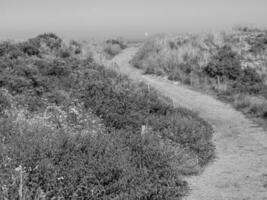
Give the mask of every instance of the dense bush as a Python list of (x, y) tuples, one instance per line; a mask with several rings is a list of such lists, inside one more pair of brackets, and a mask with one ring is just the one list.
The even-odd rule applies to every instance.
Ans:
[(9, 42), (4, 42), (0, 43), (0, 56), (5, 56), (10, 59), (16, 59), (20, 57), (21, 56), (23, 56), (23, 52), (20, 50), (19, 46), (13, 43)]
[(111, 40), (107, 40), (104, 45), (104, 52), (113, 57), (114, 56), (118, 54), (124, 49), (127, 47), (127, 46), (123, 40), (118, 39), (118, 40), (113, 39)]
[(123, 40), (122, 39), (118, 39), (114, 40), (116, 39), (110, 39), (112, 40), (107, 40), (106, 43), (109, 44), (115, 45), (119, 45), (121, 49), (125, 49), (127, 46)]
[[(174, 110), (171, 106), (163, 102), (154, 90), (148, 90), (147, 86), (143, 84), (139, 85), (133, 84), (129, 79), (103, 67), (92, 63), (90, 59), (82, 61), (77, 59), (61, 59), (58, 58), (51, 60), (38, 59), (29, 65), (25, 62), (23, 65), (21, 62), (13, 64), (13, 69), (6, 68), (4, 75), (0, 81), (4, 87), (8, 88), (14, 93), (37, 96), (45, 98), (52, 103), (57, 103), (59, 106), (63, 98), (56, 98), (55, 91), (63, 90), (67, 92), (74, 91), (69, 95), (74, 95), (83, 102), (87, 108), (92, 108), (96, 115), (102, 118), (107, 127), (118, 129), (129, 130), (136, 133), (140, 133), (141, 125), (146, 125), (149, 120), (150, 116), (156, 116), (166, 120), (170, 116), (176, 116), (180, 112)], [(200, 147), (196, 150), (198, 140), (191, 139), (190, 144), (191, 149), (195, 154), (200, 155), (199, 159), (203, 161), (202, 155), (202, 151), (206, 151), (206, 149), (213, 149), (213, 145), (208, 145)], [(201, 137), (210, 139), (212, 131), (209, 127), (206, 132), (199, 132)], [(184, 117), (191, 116), (197, 119), (196, 115), (188, 111), (187, 113), (184, 113)], [(200, 123), (198, 127), (207, 127), (206, 123)], [(149, 126), (155, 126), (154, 122), (150, 120)], [(177, 124), (170, 124), (167, 126), (177, 126)], [(177, 132), (177, 138), (181, 133)], [(195, 130), (187, 129), (192, 132)], [(191, 137), (188, 132), (188, 137)], [(194, 123), (193, 119), (191, 122)]]
[(257, 55), (263, 52), (267, 49), (267, 31), (265, 31), (265, 33), (258, 34), (256, 38), (253, 40), (248, 40), (248, 42), (251, 46), (249, 51), (254, 54)]
[(40, 52), (38, 48), (28, 42), (24, 42), (20, 44), (19, 43), (19, 47), (23, 53), (29, 56), (38, 56)]
[(29, 38), (29, 43), (36, 47), (36, 48), (40, 48), (43, 44), (51, 50), (55, 50), (60, 49), (63, 43), (62, 39), (58, 37), (58, 36), (53, 33), (47, 33), (39, 35), (37, 37), (30, 39)]
[(181, 181), (178, 175), (170, 164), (170, 156), (159, 148), (159, 144), (157, 139), (152, 137), (143, 139), (139, 136), (127, 135), (127, 133), (101, 134), (95, 137), (91, 135), (73, 135), (60, 129), (55, 130), (44, 124), (39, 124), (35, 127), (30, 124), (21, 124), (22, 128), (23, 134), (20, 133), (20, 129), (8, 118), (0, 121), (1, 130), (0, 135), (1, 141), (0, 146), (1, 150), (0, 155), (1, 160), (0, 165), (1, 170), (0, 189), (1, 198), (18, 199), (19, 172), (14, 171), (19, 166), (23, 166), (23, 188), (24, 198), (29, 199), (36, 199), (37, 196), (43, 196), (47, 199), (113, 199), (113, 198), (134, 200), (137, 199), (153, 199), (157, 200), (166, 199), (180, 199), (187, 191), (187, 186), (185, 182)]
[(237, 81), (233, 83), (233, 87), (239, 92), (244, 93), (255, 94), (259, 94), (262, 90), (264, 86), (263, 81), (259, 74), (257, 73), (255, 69), (249, 68), (244, 68), (246, 69), (242, 70), (242, 75), (239, 77)]
[[(187, 110), (181, 111), (163, 102), (154, 90), (149, 90), (147, 86), (143, 84), (139, 85), (132, 84), (127, 78), (112, 71), (107, 70), (102, 67), (97, 67), (97, 72), (87, 75), (86, 76), (88, 80), (85, 85), (84, 89), (81, 93), (85, 106), (92, 108), (95, 113), (102, 118), (106, 126), (118, 129), (122, 129), (131, 130), (137, 133), (140, 133), (142, 125), (147, 125), (153, 128), (158, 127), (154, 130), (161, 132), (166, 131), (170, 134), (174, 134), (176, 138), (175, 141), (181, 145), (185, 145), (198, 156), (201, 164), (207, 163), (212, 158), (213, 152), (213, 147), (211, 143), (209, 143), (212, 135), (212, 130), (210, 126), (202, 121), (193, 113)], [(178, 125), (180, 121), (186, 127), (183, 135), (183, 130), (175, 129)], [(199, 143), (201, 140), (196, 139), (196, 137), (203, 138), (207, 143)], [(189, 123), (184, 123), (184, 117)], [(199, 131), (195, 134), (196, 129), (205, 131)], [(169, 119), (175, 119), (178, 121), (172, 120)]]
[[(185, 109), (175, 109), (170, 105), (170, 101), (157, 94), (155, 90), (149, 88), (143, 83), (134, 83), (126, 77), (95, 63), (91, 58), (83, 59), (71, 55), (58, 57), (58, 52), (53, 49), (62, 49), (61, 40), (53, 35), (45, 34), (34, 39), (29, 43), (40, 50), (38, 56), (30, 56), (32, 51), (26, 51), (27, 55), (15, 60), (7, 56), (0, 57), (0, 88), (6, 88), (9, 92), (0, 93), (1, 112), (5, 114), (0, 116), (0, 194), (0, 198), (18, 199), (19, 174), (15, 169), (21, 165), (24, 171), (23, 184), (25, 199), (35, 199), (39, 196), (45, 195), (46, 199), (120, 199), (139, 200), (150, 199), (156, 200), (165, 199), (179, 199), (188, 191), (187, 184), (180, 179), (180, 175), (185, 173), (183, 169), (187, 164), (187, 159), (195, 159), (197, 166), (204, 166), (214, 156), (214, 148), (211, 142), (212, 128), (195, 114)], [(171, 151), (167, 150), (171, 147), (183, 151), (184, 159), (176, 159)], [(38, 47), (39, 42), (45, 42), (54, 56), (45, 57), (46, 52), (42, 51), (42, 46)], [(145, 136), (141, 137), (141, 128), (144, 124), (147, 128)], [(50, 116), (51, 107), (55, 114)], [(196, 173), (197, 169), (192, 169), (191, 173)]]
[(205, 67), (204, 72), (209, 76), (213, 78), (220, 77), (225, 78), (230, 80), (234, 80), (238, 79), (241, 75), (242, 74), (242, 70), (240, 61), (237, 56), (236, 53), (233, 52), (229, 46), (225, 46), (218, 50), (218, 51), (209, 64)]
[(118, 44), (107, 44), (106, 46), (105, 44), (104, 51), (104, 52), (113, 57), (114, 56), (120, 53), (122, 50)]
[(76, 55), (81, 53), (82, 51), (82, 44), (81, 44), (78, 42), (74, 40), (70, 41), (70, 47), (71, 51), (73, 51)]
[[(98, 126), (93, 129), (92, 125), (87, 126), (78, 124), (88, 120), (88, 116), (80, 116), (76, 108), (76, 114), (78, 118), (74, 122), (72, 119), (71, 113), (67, 113), (63, 110), (57, 110), (62, 116), (58, 116), (52, 121), (46, 117), (47, 113), (43, 116), (43, 114), (33, 115), (24, 111), (8, 109), (4, 118), (0, 117), (0, 167), (1, 171), (0, 176), (0, 198), (14, 199), (18, 199), (18, 190), (20, 182), (19, 173), (16, 169), (21, 165), (23, 170), (23, 196), (27, 199), (35, 199), (39, 196), (45, 196), (46, 199), (60, 198), (65, 199), (108, 199), (112, 198), (127, 199), (179, 199), (187, 193), (187, 184), (179, 178), (179, 174), (171, 162), (173, 158), (171, 153), (165, 150), (157, 136), (152, 133), (144, 137), (125, 131), (106, 133)], [(62, 121), (62, 117), (68, 121)]]
[(219, 78), (220, 80), (227, 81), (230, 87), (228, 88), (235, 93), (237, 92), (255, 94), (259, 94), (263, 86), (263, 81), (259, 74), (256, 71), (256, 70), (249, 67), (242, 69), (241, 66), (240, 61), (235, 53), (231, 49), (230, 47), (222, 47), (215, 55), (211, 60), (211, 61), (204, 70), (207, 75), (212, 78)]

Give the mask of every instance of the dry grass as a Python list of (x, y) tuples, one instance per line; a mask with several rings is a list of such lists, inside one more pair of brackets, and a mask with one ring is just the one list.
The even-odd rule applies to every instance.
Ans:
[(241, 110), (250, 114), (257, 117), (262, 117), (266, 118), (267, 116), (267, 100), (261, 97), (252, 96), (250, 95), (238, 94), (234, 96), (234, 100), (233, 104), (236, 109)]
[[(156, 68), (162, 68), (167, 71), (171, 71), (175, 69), (178, 65), (186, 63), (194, 64), (194, 66), (202, 67), (206, 65), (211, 57), (218, 46), (222, 45), (221, 38), (217, 35), (190, 35), (168, 36), (159, 36), (152, 38), (145, 43), (143, 47), (135, 57), (133, 60), (133, 63), (141, 68), (146, 68), (149, 64)], [(143, 59), (144, 63), (141, 63)]]

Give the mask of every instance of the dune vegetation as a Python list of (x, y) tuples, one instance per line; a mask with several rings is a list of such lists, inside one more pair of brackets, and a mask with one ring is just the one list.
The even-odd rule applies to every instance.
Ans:
[(54, 34), (41, 35), (23, 42), (1, 42), (0, 47), (0, 185), (0, 199), (113, 199), (146, 200), (144, 199), (163, 200), (180, 199), (189, 192), (188, 184), (183, 180), (183, 176), (196, 173), (214, 158), (214, 147), (211, 141), (213, 130), (211, 126), (200, 118), (195, 113), (183, 108), (174, 108), (168, 98), (163, 97), (143, 83), (136, 83), (123, 76), (96, 63), (93, 57), (93, 53), (85, 52), (82, 44), (75, 41), (67, 43)]
[(113, 39), (105, 41), (104, 45), (103, 46), (103, 50), (106, 55), (110, 58), (111, 58), (118, 54), (124, 49), (127, 47), (126, 42), (122, 39)]
[(250, 115), (256, 117), (263, 119), (267, 118), (267, 51), (267, 31), (253, 28), (237, 28), (230, 32), (226, 32), (209, 34), (184, 34), (176, 36), (156, 36), (147, 40), (134, 57), (131, 62), (137, 68), (142, 69), (145, 74), (152, 74), (162, 76), (167, 76), (169, 80), (176, 81), (189, 85), (197, 89), (215, 94), (222, 99), (233, 104), (237, 108)]

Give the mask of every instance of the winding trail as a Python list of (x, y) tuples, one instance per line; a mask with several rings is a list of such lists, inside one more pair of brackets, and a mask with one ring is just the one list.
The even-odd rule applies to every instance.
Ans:
[(189, 89), (183, 86), (164, 79), (152, 76), (142, 75), (141, 71), (134, 68), (128, 63), (138, 49), (133, 47), (125, 50), (119, 55), (114, 58), (110, 63), (111, 68), (115, 62), (119, 65), (115, 68), (122, 73), (127, 75), (131, 78), (137, 80), (141, 80), (149, 84), (165, 95), (173, 99), (175, 105), (188, 108), (198, 112), (200, 116), (211, 124), (215, 131), (213, 141), (216, 147), (216, 158), (215, 162), (207, 166), (202, 174), (186, 178), (192, 190), (186, 200), (267, 200), (267, 134), (259, 127), (241, 113), (235, 110), (229, 105), (221, 102), (210, 96)]

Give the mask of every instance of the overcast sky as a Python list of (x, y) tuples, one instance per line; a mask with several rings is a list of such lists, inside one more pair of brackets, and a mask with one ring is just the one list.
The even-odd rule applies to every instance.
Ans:
[(161, 33), (189, 32), (225, 29), (238, 25), (253, 25), (257, 27), (267, 27), (267, 0), (0, 0), (0, 38), (15, 38), (17, 39), (31, 37), (44, 32), (54, 32), (66, 38), (76, 38), (83, 39), (120, 36), (127, 38), (143, 38), (146, 31), (150, 34)]

